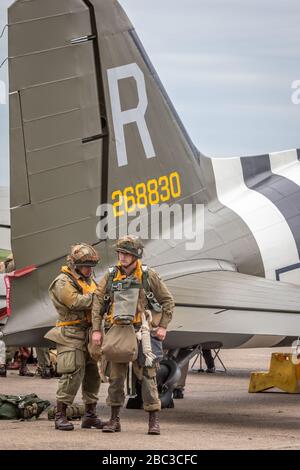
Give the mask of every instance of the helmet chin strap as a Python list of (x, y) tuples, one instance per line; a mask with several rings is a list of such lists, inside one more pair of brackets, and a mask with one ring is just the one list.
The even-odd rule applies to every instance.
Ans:
[(124, 270), (128, 271), (126, 270), (130, 271), (130, 267), (136, 263), (138, 259), (139, 258), (134, 257), (133, 261), (128, 265), (126, 266), (122, 266)]
[(80, 266), (75, 266), (75, 270), (78, 274), (86, 279), (89, 279), (92, 273), (92, 267), (91, 270), (90, 275), (87, 276), (82, 273), (80, 269)]

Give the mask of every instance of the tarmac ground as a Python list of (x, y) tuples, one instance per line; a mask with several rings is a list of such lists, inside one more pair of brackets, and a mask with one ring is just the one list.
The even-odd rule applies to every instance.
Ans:
[[(12, 450), (17, 449), (46, 449), (50, 450), (67, 449), (121, 450), (142, 449), (146, 450), (165, 449), (171, 450), (230, 449), (300, 449), (300, 396), (296, 394), (286, 394), (274, 389), (268, 392), (255, 394), (248, 394), (249, 379), (251, 371), (268, 370), (271, 353), (276, 350), (266, 349), (250, 349), (246, 350), (223, 350), (221, 356), (228, 370), (226, 374), (219, 369), (214, 375), (189, 370), (184, 399), (175, 401), (175, 408), (163, 410), (160, 415), (161, 436), (147, 436), (147, 414), (142, 410), (123, 410), (121, 415), (122, 433), (106, 434), (98, 430), (85, 430), (80, 428), (80, 421), (74, 421), (75, 430), (71, 432), (55, 431), (53, 421), (48, 421), (46, 410), (38, 420), (27, 421), (0, 421), (0, 449)], [(9, 371), (7, 378), (0, 378), (0, 393), (18, 395), (34, 393), (54, 404), (57, 379), (43, 380), (38, 376), (32, 378), (19, 376), (16, 371)], [(111, 412), (105, 403), (107, 392), (107, 384), (101, 384), (98, 414), (106, 420)], [(75, 401), (79, 404), (81, 399), (79, 395)], [(275, 351), (288, 351), (285, 347)], [(198, 361), (194, 367), (200, 367)], [(217, 361), (216, 366), (220, 367)]]

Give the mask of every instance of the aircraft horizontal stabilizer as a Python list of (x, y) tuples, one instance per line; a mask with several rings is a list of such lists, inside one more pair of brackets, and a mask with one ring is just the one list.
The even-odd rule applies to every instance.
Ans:
[(298, 336), (300, 332), (300, 293), (299, 286), (243, 274), (232, 271), (211, 271), (177, 277), (167, 281), (168, 287), (175, 293), (176, 311), (172, 325), (171, 330), (175, 330), (214, 333), (229, 333), (267, 335), (277, 335)]

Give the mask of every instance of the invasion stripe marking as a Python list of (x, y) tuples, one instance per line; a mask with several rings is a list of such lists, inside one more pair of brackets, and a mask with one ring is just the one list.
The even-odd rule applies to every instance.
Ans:
[(287, 151), (272, 153), (269, 155), (271, 168), (272, 173), (285, 177), (292, 181), (300, 187), (300, 163), (298, 157), (298, 150), (289, 150)]
[[(298, 253), (300, 253), (300, 187), (291, 180), (277, 174), (272, 174), (269, 155), (263, 155), (256, 157), (241, 158), (241, 162), (245, 183), (249, 188), (258, 192), (270, 200), (279, 210), (288, 224), (296, 242)], [(284, 251), (284, 244), (281, 250)]]
[[(224, 243), (230, 243), (230, 250), (233, 256), (233, 260), (242, 270), (242, 272), (251, 273), (260, 276), (265, 277), (265, 273), (260, 250), (254, 237), (251, 231), (243, 219), (236, 214), (228, 207), (223, 204), (218, 200), (215, 177), (213, 168), (212, 159), (201, 155), (199, 158), (199, 163), (201, 174), (205, 175), (205, 183), (207, 194), (207, 198), (210, 202), (209, 209), (205, 215), (205, 224), (210, 224), (210, 212), (214, 217), (211, 223), (213, 227), (216, 222), (216, 214), (220, 215), (222, 222), (218, 221), (216, 228), (219, 234), (222, 229), (222, 224), (234, 226), (233, 230), (227, 230), (227, 234)], [(245, 234), (245, 242), (249, 256), (245, 257), (245, 253), (241, 252), (241, 247), (238, 238), (241, 233)], [(221, 237), (224, 240), (222, 233)]]
[[(248, 226), (256, 240), (260, 250), (265, 270), (265, 277), (271, 279), (276, 279), (276, 270), (286, 265), (299, 262), (299, 257), (296, 243), (290, 228), (282, 214), (274, 204), (264, 195), (251, 189), (245, 184), (242, 166), (240, 158), (214, 158), (212, 161), (215, 175), (218, 198), (220, 202), (231, 209), (243, 219)], [(282, 247), (282, 250), (274, 250), (274, 247)]]

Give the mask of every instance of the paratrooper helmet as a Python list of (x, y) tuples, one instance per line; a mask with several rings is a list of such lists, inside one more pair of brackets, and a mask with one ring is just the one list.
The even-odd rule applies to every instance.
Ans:
[(14, 259), (12, 254), (11, 254), (4, 260), (5, 272), (8, 273), (13, 272), (15, 269), (15, 264)]
[(73, 265), (77, 267), (84, 267), (82, 266), (90, 267), (94, 267), (99, 263), (100, 257), (98, 253), (91, 245), (84, 243), (79, 243), (71, 247), (71, 252), (67, 259), (69, 264)]
[(142, 258), (144, 245), (138, 237), (130, 236), (132, 235), (126, 235), (128, 236), (121, 237), (117, 242), (115, 246), (116, 251), (119, 252), (131, 254), (133, 256), (137, 258)]

